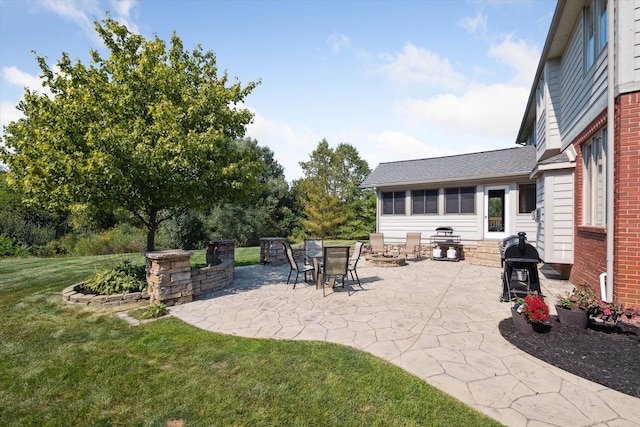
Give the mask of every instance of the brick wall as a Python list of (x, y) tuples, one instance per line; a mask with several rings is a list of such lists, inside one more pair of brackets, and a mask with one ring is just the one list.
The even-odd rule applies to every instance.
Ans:
[(614, 301), (628, 305), (640, 307), (640, 92), (619, 95), (616, 103), (615, 178), (615, 200), (614, 225), (615, 229), (614, 244)]
[[(640, 92), (621, 94), (616, 100), (614, 150), (614, 231), (614, 301), (629, 306), (640, 307)], [(575, 208), (574, 212), (575, 228), (575, 257), (570, 279), (573, 284), (587, 284), (599, 293), (599, 274), (606, 271), (606, 237), (608, 229), (598, 227), (581, 227), (583, 202), (582, 187), (582, 158), (581, 145), (585, 141), (606, 123), (606, 111), (603, 111), (576, 139), (573, 144), (577, 152), (575, 176)]]
[(574, 263), (570, 273), (570, 282), (576, 285), (588, 284), (599, 296), (600, 292), (599, 279), (600, 274), (606, 271), (606, 229), (602, 227), (589, 227), (581, 226), (583, 214), (583, 167), (582, 144), (606, 124), (607, 114), (606, 109), (592, 122), (584, 130), (574, 141), (573, 145), (577, 154), (574, 181), (575, 198), (574, 221)]

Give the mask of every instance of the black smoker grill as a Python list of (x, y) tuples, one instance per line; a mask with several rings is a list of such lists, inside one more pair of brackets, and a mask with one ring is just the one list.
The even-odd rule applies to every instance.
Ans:
[(513, 298), (522, 297), (532, 292), (536, 292), (541, 293), (539, 277), (537, 265), (541, 260), (537, 250), (530, 244), (526, 242), (526, 233), (520, 231), (517, 236), (511, 236), (503, 240), (502, 244), (500, 248), (503, 267), (503, 293), (500, 300), (504, 302), (509, 301)]

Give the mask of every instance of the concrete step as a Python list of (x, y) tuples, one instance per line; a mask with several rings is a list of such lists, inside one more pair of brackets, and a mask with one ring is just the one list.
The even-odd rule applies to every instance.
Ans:
[(473, 257), (469, 259), (470, 264), (501, 268), (501, 259), (498, 241), (479, 241)]
[(476, 251), (474, 255), (476, 259), (491, 260), (497, 260), (499, 263), (501, 259), (499, 252), (498, 254), (494, 253), (480, 252)]
[(491, 267), (501, 268), (501, 264), (500, 259), (496, 260), (488, 260), (476, 258), (474, 257), (475, 258), (470, 258), (466, 261), (470, 263), (470, 264)]

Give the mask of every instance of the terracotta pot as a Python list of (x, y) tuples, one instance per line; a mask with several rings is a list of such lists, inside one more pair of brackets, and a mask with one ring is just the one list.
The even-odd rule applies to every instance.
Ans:
[(585, 329), (588, 323), (588, 313), (583, 310), (572, 310), (563, 308), (559, 306), (556, 306), (556, 310), (558, 314), (558, 317), (561, 323), (567, 326)]

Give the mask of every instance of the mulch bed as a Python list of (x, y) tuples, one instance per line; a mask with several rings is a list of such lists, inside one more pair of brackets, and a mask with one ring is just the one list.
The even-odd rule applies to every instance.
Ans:
[(566, 326), (559, 322), (557, 316), (550, 316), (549, 320), (551, 327), (544, 333), (525, 334), (515, 331), (511, 317), (500, 322), (499, 329), (504, 338), (520, 349), (537, 358), (568, 372), (626, 394), (640, 398), (640, 328), (623, 322), (613, 328), (591, 322), (585, 330)]

